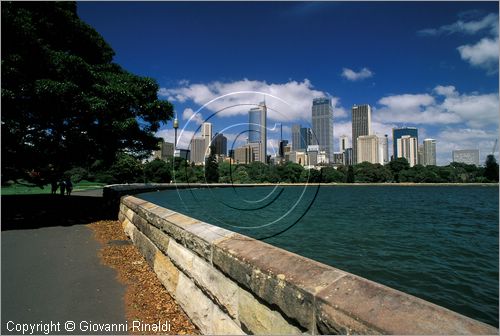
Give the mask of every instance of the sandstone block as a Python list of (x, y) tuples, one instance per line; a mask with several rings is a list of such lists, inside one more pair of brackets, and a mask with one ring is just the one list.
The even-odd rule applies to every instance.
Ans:
[(302, 332), (296, 327), (288, 323), (279, 312), (272, 310), (259, 302), (254, 296), (245, 290), (238, 288), (238, 302), (239, 319), (244, 326), (253, 334), (270, 334), (274, 335), (283, 334), (301, 334)]

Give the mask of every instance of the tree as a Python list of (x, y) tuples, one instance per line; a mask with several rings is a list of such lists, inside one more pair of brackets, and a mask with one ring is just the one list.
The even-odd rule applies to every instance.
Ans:
[(158, 140), (154, 135), (161, 123), (171, 119), (174, 110), (170, 103), (158, 100), (157, 93), (159, 86), (153, 79), (133, 75), (113, 62), (114, 51), (95, 30), (78, 18), (75, 2), (3, 2), (2, 7), (2, 27), (5, 32), (2, 42), (2, 179), (24, 179), (40, 185), (46, 182), (49, 175), (56, 175), (74, 167), (87, 167), (98, 159), (107, 167), (111, 166), (118, 153), (125, 152), (138, 158), (143, 158), (156, 148)]
[(115, 161), (109, 170), (109, 174), (113, 177), (113, 181), (108, 181), (108, 183), (132, 183), (139, 182), (143, 180), (143, 169), (141, 163), (134, 157), (128, 154), (124, 153), (119, 153)]
[(499, 166), (494, 156), (495, 155), (488, 155), (485, 164), (484, 177), (490, 181), (493, 182), (498, 182), (499, 180)]
[(401, 158), (396, 158), (396, 159), (389, 162), (389, 168), (393, 174), (395, 182), (396, 181), (397, 182), (401, 181), (399, 179), (400, 172), (409, 169), (409, 165), (408, 161), (404, 158), (400, 157)]
[(332, 167), (324, 167), (322, 168), (321, 169), (322, 181), (325, 183), (340, 182), (344, 182), (345, 178), (345, 176), (341, 169), (335, 169)]
[(218, 183), (219, 181), (219, 175), (218, 164), (217, 159), (215, 153), (215, 146), (211, 145), (213, 146), (210, 146), (210, 153), (205, 163), (205, 179), (207, 183)]
[(171, 172), (171, 166), (166, 162), (157, 158), (149, 162), (144, 165), (144, 173), (147, 181), (159, 183), (170, 183), (172, 175)]
[(355, 182), (355, 178), (354, 169), (352, 165), (349, 165), (347, 171), (346, 178), (345, 182), (348, 183), (353, 183)]

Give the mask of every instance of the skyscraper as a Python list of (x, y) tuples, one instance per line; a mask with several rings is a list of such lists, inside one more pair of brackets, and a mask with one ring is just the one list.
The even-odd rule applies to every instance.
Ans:
[(352, 108), (352, 124), (353, 162), (356, 163), (359, 161), (357, 157), (357, 138), (360, 136), (366, 136), (371, 134), (371, 108), (369, 104), (359, 105), (360, 106), (354, 105)]
[(314, 98), (312, 106), (312, 144), (316, 144), (319, 145), (319, 150), (326, 152), (329, 159), (331, 160), (334, 151), (333, 148), (333, 111), (331, 99), (327, 98)]
[(339, 141), (340, 152), (344, 153), (343, 152), (348, 148), (349, 148), (349, 139), (347, 135), (341, 135)]
[(383, 165), (387, 164), (389, 162), (388, 147), (388, 135), (383, 136), (385, 137), (380, 137), (378, 138), (379, 142), (379, 163)]
[(418, 144), (417, 148), (417, 164), (423, 165), (424, 163), (424, 148), (423, 144)]
[(208, 156), (209, 152), (208, 148), (211, 144), (212, 136), (212, 124), (208, 122), (204, 122), (202, 125), (202, 137), (205, 141), (205, 150)]
[(249, 111), (249, 131), (248, 144), (260, 144), (258, 151), (258, 157), (254, 160), (266, 163), (267, 145), (267, 108), (265, 102), (261, 102), (258, 107), (251, 108)]
[(398, 156), (398, 139), (399, 139), (403, 136), (407, 135), (416, 138), (418, 144), (418, 129), (414, 127), (405, 127), (401, 128), (393, 128), (393, 159), (395, 159), (402, 156)]
[(409, 135), (404, 135), (397, 139), (397, 156), (398, 158), (402, 157), (406, 159), (411, 167), (415, 166), (418, 162), (417, 159), (418, 147), (418, 143), (417, 138)]
[(204, 164), (205, 160), (206, 146), (205, 142), (205, 138), (201, 137), (202, 138), (196, 138), (196, 137), (191, 140), (190, 148), (191, 150), (191, 155), (190, 157), (192, 162), (196, 164)]
[(212, 143), (212, 144), (215, 148), (215, 154), (227, 156), (227, 138), (221, 133), (217, 133), (214, 137)]
[(379, 138), (375, 135), (363, 135), (357, 137), (357, 152), (358, 156), (357, 159), (357, 163), (367, 162), (374, 163), (379, 163)]
[(292, 150), (294, 151), (307, 149), (307, 145), (308, 146), (312, 144), (311, 128), (305, 128), (298, 124), (294, 124), (296, 125), (292, 125)]
[(434, 139), (424, 139), (423, 144), (424, 160), (423, 164), (424, 166), (431, 165), (436, 165), (436, 140)]

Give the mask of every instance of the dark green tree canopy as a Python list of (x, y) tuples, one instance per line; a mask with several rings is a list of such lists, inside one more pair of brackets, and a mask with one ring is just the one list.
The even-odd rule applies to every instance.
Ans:
[(78, 18), (75, 2), (2, 2), (2, 141), (3, 179), (26, 179), (41, 183), (52, 174), (56, 174), (76, 166), (87, 167), (97, 160), (101, 160), (110, 166), (120, 152), (126, 152), (138, 158), (146, 157), (157, 145), (158, 140), (154, 135), (161, 123), (172, 117), (173, 108), (169, 102), (158, 100), (157, 93), (159, 87), (154, 79), (137, 76), (128, 72), (113, 62), (114, 51), (94, 29)]

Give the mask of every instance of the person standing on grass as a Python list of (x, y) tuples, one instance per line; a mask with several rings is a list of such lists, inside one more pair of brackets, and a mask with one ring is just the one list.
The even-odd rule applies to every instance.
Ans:
[(65, 191), (66, 187), (64, 179), (63, 181), (62, 179), (59, 183), (60, 191), (60, 195), (64, 196), (65, 195)]
[(58, 187), (58, 183), (56, 179), (54, 177), (51, 181), (51, 194), (56, 194), (57, 192)]
[(65, 182), (66, 189), (66, 193), (69, 197), (70, 196), (73, 188), (73, 185), (70, 178), (68, 177)]

